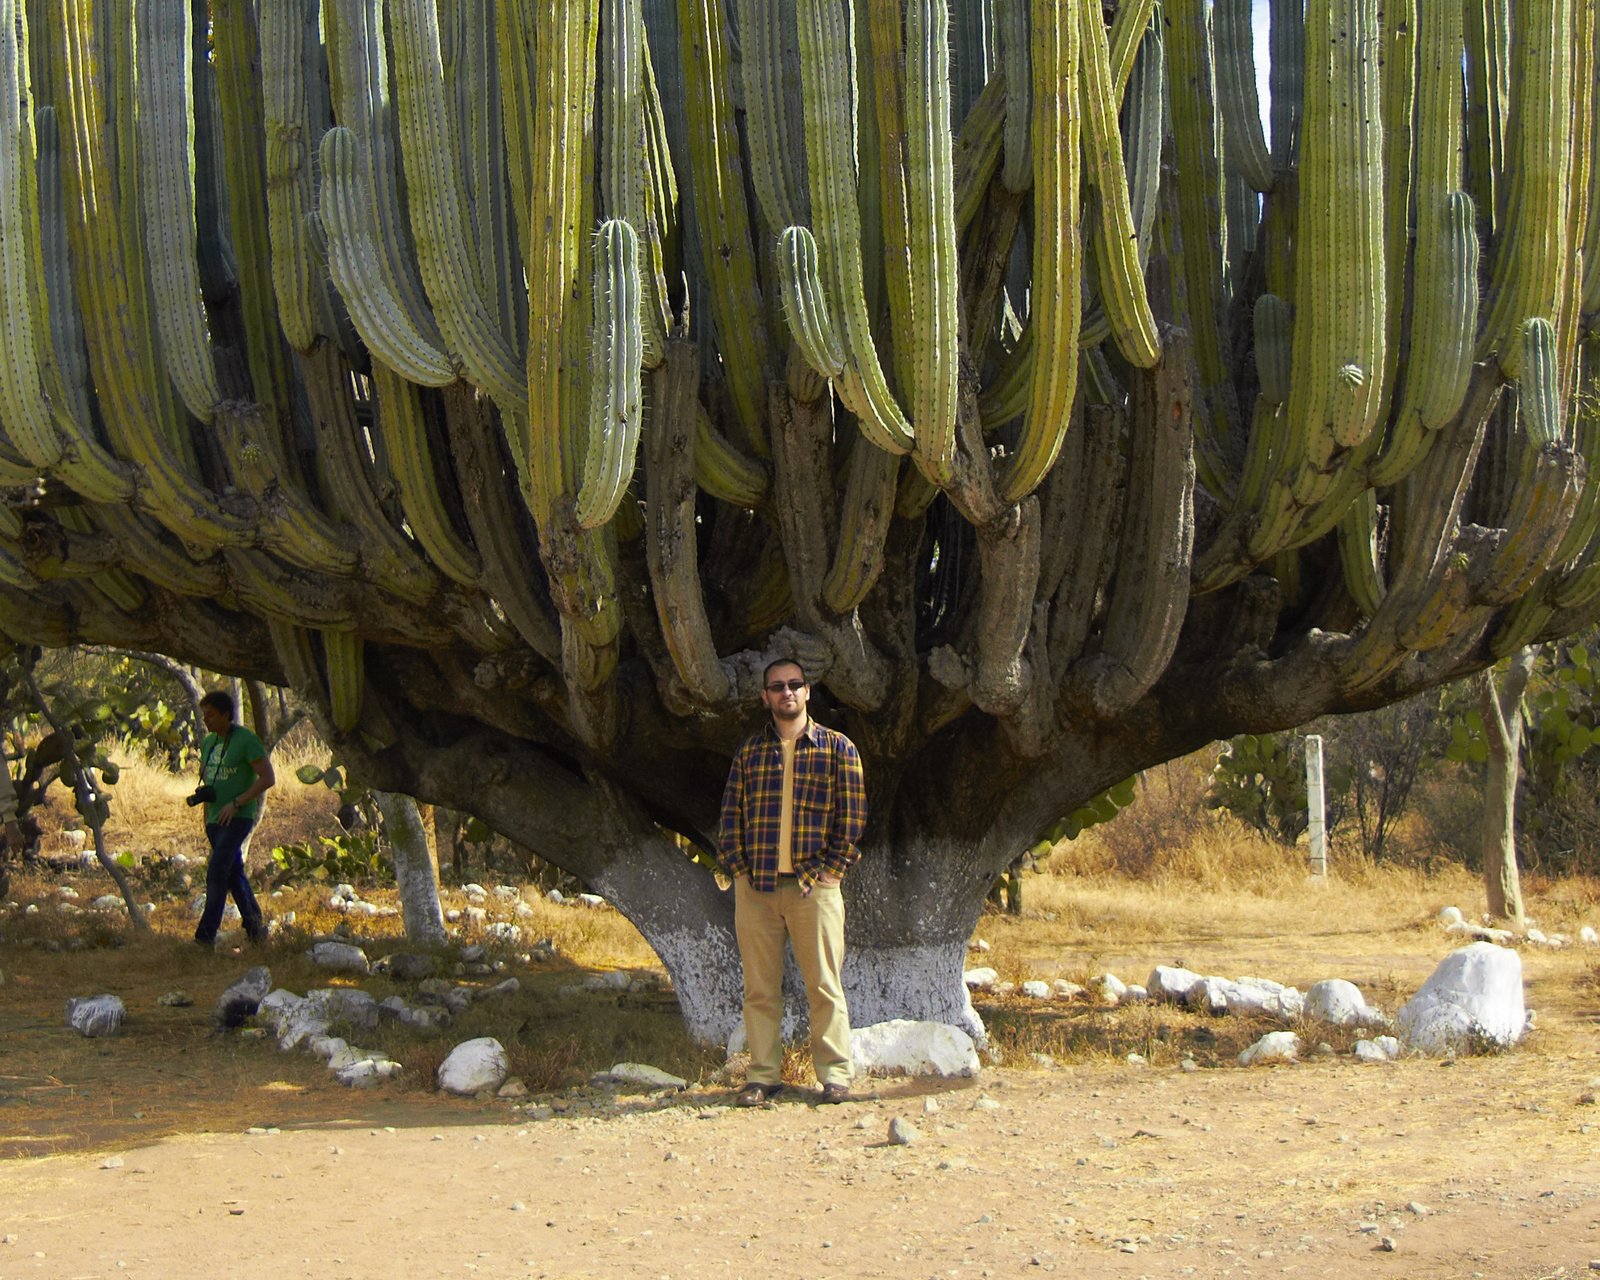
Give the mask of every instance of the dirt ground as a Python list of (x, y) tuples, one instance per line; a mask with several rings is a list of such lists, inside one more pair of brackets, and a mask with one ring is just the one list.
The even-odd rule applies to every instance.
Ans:
[[(1031, 1276), (1051, 1269), (1091, 1277), (1255, 1276), (1546, 1277), (1583, 1273), (1600, 1254), (1600, 1107), (1579, 1100), (1600, 1088), (1595, 952), (1522, 950), (1537, 1030), (1523, 1049), (1504, 1055), (1359, 1066), (1348, 1056), (1349, 1037), (1328, 1036), (1336, 1054), (1291, 1067), (1240, 1070), (1232, 1057), (1270, 1024), (1170, 1010), (997, 1000), (981, 1005), (1003, 1057), (974, 1081), (865, 1083), (873, 1098), (830, 1109), (798, 1086), (767, 1110), (735, 1111), (718, 1053), (687, 1043), (667, 993), (559, 996), (559, 987), (620, 961), (646, 966), (616, 916), (535, 906), (534, 928), (563, 933), (562, 958), (540, 966), (505, 957), (525, 991), (474, 1007), (443, 1041), (389, 1031), (381, 1043), (408, 1071), (373, 1091), (344, 1090), (310, 1057), (278, 1053), (271, 1041), (210, 1033), (206, 1016), (220, 989), (261, 958), (291, 990), (321, 984), (291, 931), (265, 955), (204, 952), (182, 941), (183, 913), (172, 903), (155, 913), (162, 936), (139, 943), (48, 915), (0, 917), (0, 1280), (28, 1277), (558, 1277), (780, 1280), (867, 1277)], [(981, 928), (1002, 975), (1085, 976), (1091, 966), (1135, 979), (1156, 962), (1295, 982), (1344, 975), (1392, 1010), (1453, 946), (1420, 907), (1461, 885), (1420, 887), (1415, 898), (1371, 888), (1365, 917), (1258, 902), (1219, 927), (1134, 925), (1132, 889), (1066, 885), (1039, 892), (1036, 918), (986, 917)], [(431, 1071), (452, 1042), (481, 1033), (501, 1036), (545, 1111), (432, 1094)], [(651, 1061), (691, 1078), (687, 1092), (655, 1096), (583, 1087), (588, 1071), (623, 1058)], [(131, 1011), (122, 1036), (83, 1041), (61, 1023), (67, 994), (120, 993)], [(1589, 908), (1549, 902), (1534, 907), (1563, 929)], [(920, 1131), (910, 1146), (887, 1144), (888, 1123), (898, 1115)], [(196, 1005), (167, 1009), (155, 997), (181, 985)], [(311, 918), (311, 894), (275, 901)]]

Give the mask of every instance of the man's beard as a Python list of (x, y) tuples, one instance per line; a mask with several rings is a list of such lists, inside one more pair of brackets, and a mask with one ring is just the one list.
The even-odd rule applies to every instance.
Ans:
[(775, 706), (771, 708), (773, 716), (778, 720), (791, 721), (805, 717), (805, 707), (797, 703), (793, 711), (786, 711), (780, 706)]

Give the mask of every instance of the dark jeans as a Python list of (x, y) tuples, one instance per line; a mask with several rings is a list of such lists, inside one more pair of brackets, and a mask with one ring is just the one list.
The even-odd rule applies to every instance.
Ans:
[(206, 833), (211, 845), (207, 874), (206, 903), (195, 933), (195, 940), (209, 945), (215, 941), (226, 905), (227, 897), (231, 893), (238, 907), (245, 930), (253, 941), (263, 941), (266, 933), (261, 911), (244, 871), (242, 847), (254, 824), (254, 819), (236, 818), (226, 823), (207, 824)]

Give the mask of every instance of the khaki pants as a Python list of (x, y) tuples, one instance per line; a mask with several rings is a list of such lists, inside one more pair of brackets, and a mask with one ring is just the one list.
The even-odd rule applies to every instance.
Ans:
[(745, 877), (736, 878), (736, 933), (743, 966), (745, 991), (743, 1011), (751, 1062), (747, 1078), (752, 1083), (781, 1084), (784, 944), (788, 936), (807, 987), (814, 1067), (819, 1084), (848, 1084), (852, 1075), (849, 1018), (840, 978), (844, 946), (842, 893), (838, 886), (814, 885), (810, 896), (803, 895), (796, 881), (784, 879), (773, 893), (756, 891)]

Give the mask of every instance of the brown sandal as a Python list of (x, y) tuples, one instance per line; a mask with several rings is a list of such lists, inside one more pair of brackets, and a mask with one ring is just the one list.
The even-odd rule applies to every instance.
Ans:
[(750, 1108), (762, 1106), (782, 1091), (782, 1084), (766, 1084), (751, 1082), (746, 1085), (737, 1095), (734, 1101), (735, 1106)]

